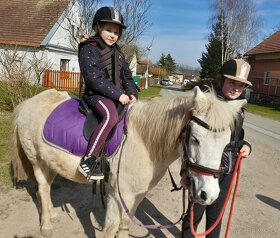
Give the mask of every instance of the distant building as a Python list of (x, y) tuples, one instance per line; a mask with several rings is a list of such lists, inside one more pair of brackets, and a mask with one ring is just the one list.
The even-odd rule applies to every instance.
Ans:
[(175, 73), (171, 75), (168, 77), (173, 83), (179, 84), (182, 84), (183, 82), (184, 75), (183, 74)]
[(256, 46), (244, 54), (248, 57), (248, 59), (250, 64), (252, 68), (252, 75), (253, 91), (257, 93), (271, 96), (275, 96), (280, 97), (280, 30), (279, 30)]
[[(81, 8), (79, 2), (76, 0), (66, 0), (62, 1), (58, 0), (11, 0), (7, 1), (0, 1), (0, 33), (0, 51), (7, 50), (14, 50), (17, 46), (17, 50), (23, 55), (30, 58), (35, 53), (38, 58), (41, 58), (48, 62), (52, 70), (79, 72), (79, 67), (77, 54), (77, 50), (71, 44), (69, 36), (70, 32), (66, 30), (67, 27), (76, 32), (81, 18)], [(71, 22), (68, 21), (67, 14), (71, 14)]]

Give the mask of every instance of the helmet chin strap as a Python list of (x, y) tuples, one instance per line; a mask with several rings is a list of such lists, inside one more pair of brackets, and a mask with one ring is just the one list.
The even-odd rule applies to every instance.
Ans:
[(97, 27), (98, 33), (97, 31), (98, 35), (101, 35), (101, 29), (99, 23), (98, 21), (96, 25), (97, 25)]

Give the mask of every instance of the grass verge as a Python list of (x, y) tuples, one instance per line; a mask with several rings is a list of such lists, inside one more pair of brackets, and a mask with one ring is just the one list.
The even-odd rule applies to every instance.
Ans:
[(271, 119), (275, 120), (280, 121), (280, 111), (273, 108), (266, 107), (254, 104), (248, 103), (245, 106), (246, 110), (251, 113), (265, 117)]
[(8, 185), (6, 186), (12, 187), (12, 181), (10, 175), (10, 165), (11, 159), (10, 155), (11, 125), (11, 115), (12, 113), (8, 111), (2, 111), (1, 109), (0, 116), (0, 180), (1, 184)]
[(160, 90), (165, 86), (158, 85), (154, 85), (156, 86), (150, 86), (146, 89), (141, 89), (141, 93), (140, 91), (138, 94), (139, 99), (144, 100), (149, 100), (155, 97), (160, 96)]

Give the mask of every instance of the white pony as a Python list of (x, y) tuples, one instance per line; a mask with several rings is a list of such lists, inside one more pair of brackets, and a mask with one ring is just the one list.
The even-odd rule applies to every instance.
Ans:
[[(130, 221), (120, 202), (116, 182), (118, 162), (121, 155), (119, 187), (123, 198), (131, 214), (134, 215), (137, 207), (149, 190), (153, 188), (164, 175), (169, 165), (178, 158), (183, 156), (183, 148), (180, 142), (179, 137), (188, 119), (191, 114), (208, 124), (208, 129), (193, 120), (189, 120), (189, 135), (185, 145), (191, 162), (213, 169), (218, 169), (223, 149), (230, 139), (230, 128), (233, 124), (236, 113), (246, 100), (226, 102), (218, 100), (213, 92), (203, 94), (197, 86), (192, 96), (183, 96), (175, 98), (160, 98), (147, 102), (138, 102), (134, 104), (130, 113), (127, 127), (128, 131), (127, 138), (120, 155), (120, 149), (115, 157), (110, 160), (109, 191), (104, 230), (104, 236), (109, 238), (118, 237), (128, 237)], [(41, 207), (41, 234), (45, 236), (52, 236), (52, 226), (51, 219), (56, 216), (50, 196), (50, 187), (57, 174), (75, 182), (88, 183), (84, 176), (78, 170), (80, 158), (45, 143), (42, 137), (42, 131), (46, 120), (55, 107), (64, 101), (70, 99), (69, 94), (52, 89), (43, 92), (24, 102), (15, 109), (13, 123), (13, 138), (15, 155), (12, 161), (16, 180), (22, 180), (28, 178), (34, 178), (38, 184), (37, 196)], [(193, 199), (205, 204), (209, 204), (217, 198), (219, 193), (218, 180), (212, 176), (205, 176), (191, 171), (194, 183)]]

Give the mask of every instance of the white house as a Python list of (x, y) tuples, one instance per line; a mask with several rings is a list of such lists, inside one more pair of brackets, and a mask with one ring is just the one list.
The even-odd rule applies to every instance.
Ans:
[[(20, 54), (25, 54), (27, 59), (32, 57), (33, 52), (35, 52), (37, 58), (41, 58), (45, 61), (49, 63), (51, 69), (65, 71), (79, 72), (79, 67), (77, 53), (77, 49), (71, 45), (69, 28), (70, 29), (75, 32), (80, 24), (79, 21), (82, 17), (81, 8), (77, 0), (11, 0), (7, 1), (0, 1), (0, 33), (0, 51), (9, 50), (14, 50), (16, 46)], [(71, 17), (70, 26), (69, 25), (69, 20)]]

